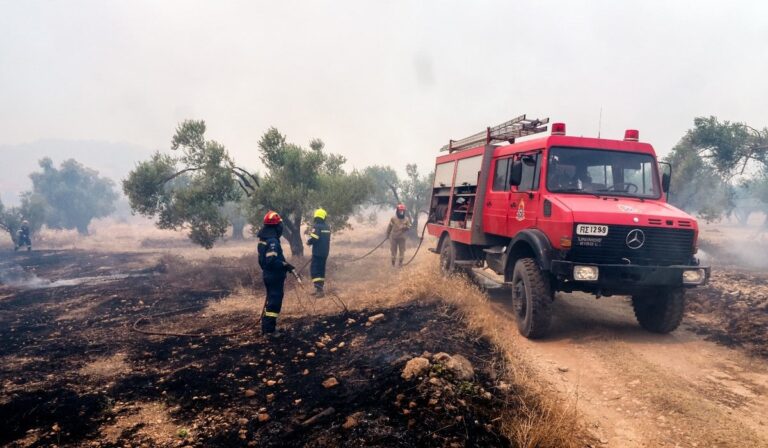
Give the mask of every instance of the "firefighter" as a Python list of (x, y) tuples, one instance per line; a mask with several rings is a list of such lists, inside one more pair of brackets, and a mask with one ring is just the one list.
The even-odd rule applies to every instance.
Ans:
[(411, 221), (406, 215), (406, 208), (404, 204), (398, 204), (396, 210), (396, 216), (392, 217), (387, 229), (387, 236), (390, 240), (391, 258), (391, 263), (394, 268), (397, 258), (400, 267), (403, 263), (406, 241), (406, 234), (411, 226)]
[(326, 223), (327, 213), (324, 209), (318, 208), (314, 213), (314, 221), (313, 226), (309, 234), (308, 245), (312, 246), (312, 255), (310, 267), (310, 273), (315, 290), (314, 295), (319, 298), (324, 296), (324, 291), (326, 264), (329, 253), (330, 245), (331, 231)]
[(32, 247), (31, 238), (30, 234), (31, 234), (29, 223), (26, 219), (22, 221), (20, 229), (17, 232), (17, 236), (16, 241), (15, 250), (17, 250), (23, 246), (27, 246), (27, 250), (31, 251)]
[(277, 212), (270, 211), (264, 216), (263, 225), (257, 235), (259, 239), (258, 246), (258, 260), (263, 273), (263, 278), (266, 289), (266, 301), (261, 321), (262, 333), (267, 336), (277, 336), (276, 329), (277, 318), (280, 312), (284, 295), (284, 285), (287, 273), (294, 271), (295, 267), (286, 262), (280, 242), (283, 229), (282, 219)]

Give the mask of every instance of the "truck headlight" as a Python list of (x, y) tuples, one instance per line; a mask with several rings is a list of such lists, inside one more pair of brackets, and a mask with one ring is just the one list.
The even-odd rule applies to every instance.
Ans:
[(684, 284), (698, 285), (704, 282), (705, 278), (705, 273), (704, 269), (691, 269), (687, 270), (684, 270), (682, 274), (682, 280)]
[(599, 270), (597, 266), (582, 266), (578, 265), (573, 267), (573, 274), (574, 280), (581, 281), (597, 281), (599, 276)]

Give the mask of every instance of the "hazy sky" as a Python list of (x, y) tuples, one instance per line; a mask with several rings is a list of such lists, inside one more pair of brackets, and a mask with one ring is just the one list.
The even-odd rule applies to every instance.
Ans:
[(232, 2), (224, 1), (0, 1), (0, 146), (46, 139), (119, 141), (152, 149), (167, 149), (176, 124), (186, 118), (206, 119), (210, 137), (226, 145), (241, 164), (258, 169), (257, 140), (269, 126), (276, 126), (297, 143), (306, 144), (312, 136), (322, 138), (330, 150), (346, 155), (352, 165), (420, 163), (425, 169), (448, 138), (459, 138), (522, 113), (567, 122), (569, 134), (596, 135), (601, 106), (603, 137), (621, 137), (625, 128), (639, 128), (642, 140), (652, 142), (660, 153), (668, 150), (691, 125), (694, 116), (709, 114), (758, 126), (768, 125), (768, 1), (640, 1), (306, 1)]

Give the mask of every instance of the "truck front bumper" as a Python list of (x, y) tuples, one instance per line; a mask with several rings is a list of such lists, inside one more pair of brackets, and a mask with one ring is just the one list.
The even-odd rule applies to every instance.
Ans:
[[(555, 275), (563, 289), (568, 289), (589, 291), (600, 290), (613, 291), (617, 294), (635, 291), (639, 288), (668, 287), (694, 287), (706, 284), (710, 276), (710, 267), (693, 265), (655, 266), (648, 266), (617, 264), (597, 264), (581, 263), (554, 259), (551, 263), (551, 272)], [(574, 269), (578, 266), (593, 267), (597, 268), (597, 279), (589, 281), (574, 278)], [(700, 282), (693, 283), (684, 281), (684, 276), (693, 277), (699, 274), (703, 274)], [(697, 273), (690, 272), (701, 270)]]

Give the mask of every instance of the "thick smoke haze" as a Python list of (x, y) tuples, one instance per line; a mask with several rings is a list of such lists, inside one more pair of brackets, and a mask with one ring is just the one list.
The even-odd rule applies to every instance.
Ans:
[[(653, 143), (661, 154), (667, 151), (692, 124), (693, 116), (711, 115), (761, 126), (768, 124), (768, 2), (649, 1), (625, 2), (596, 1), (484, 2), (426, 1), (199, 2), (195, 1), (0, 1), (0, 149), (3, 167), (3, 200), (28, 185), (26, 169), (12, 170), (6, 166), (34, 166), (37, 153), (17, 149), (41, 141), (89, 141), (120, 142), (136, 150), (103, 147), (126, 167), (114, 170), (95, 157), (81, 160), (106, 173), (126, 172), (152, 149), (166, 149), (178, 121), (197, 117), (208, 121), (210, 137), (226, 145), (241, 164), (258, 169), (257, 139), (270, 126), (276, 126), (294, 142), (305, 144), (313, 137), (323, 138), (329, 150), (344, 154), (353, 167), (387, 163), (400, 169), (411, 161), (428, 169), (441, 145), (522, 113), (566, 122), (571, 135), (597, 135), (602, 107), (602, 137), (620, 137), (625, 128), (639, 128), (642, 139)], [(56, 163), (75, 154), (64, 144), (48, 146)]]

